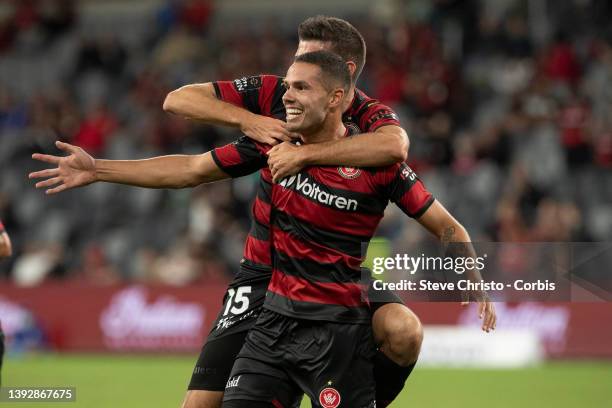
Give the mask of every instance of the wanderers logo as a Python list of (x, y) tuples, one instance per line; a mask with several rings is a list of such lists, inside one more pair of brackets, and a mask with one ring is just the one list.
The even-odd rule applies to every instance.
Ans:
[(361, 174), (361, 170), (353, 167), (344, 167), (340, 166), (339, 168), (338, 166), (338, 173), (344, 178), (349, 179), (353, 179), (357, 178)]
[(319, 398), (319, 402), (323, 408), (335, 408), (339, 406), (341, 401), (341, 397), (338, 391), (333, 388), (329, 387), (324, 389), (320, 393)]

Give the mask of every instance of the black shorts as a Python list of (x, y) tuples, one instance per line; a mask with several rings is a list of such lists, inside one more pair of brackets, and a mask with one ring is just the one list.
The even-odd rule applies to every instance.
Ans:
[(238, 400), (259, 401), (282, 407), (292, 406), (296, 397), (306, 393), (311, 400), (313, 407), (334, 408), (340, 405), (355, 408), (369, 408), (375, 406), (375, 384), (373, 374), (374, 343), (370, 325), (364, 325), (295, 319), (264, 309), (255, 326), (251, 329), (235, 363), (225, 389), (224, 401)]
[(209, 334), (207, 341), (212, 341), (230, 335), (237, 333), (245, 333), (255, 324), (264, 304), (267, 288), (271, 278), (271, 272), (267, 271), (260, 271), (241, 268), (239, 272), (229, 286), (223, 300), (222, 306)]
[(222, 306), (198, 358), (188, 388), (190, 390), (223, 391), (229, 377), (235, 358), (243, 345), (248, 331), (255, 323), (262, 309), (270, 277), (270, 272), (253, 270), (241, 268), (239, 272), (229, 286), (223, 301)]
[(202, 348), (194, 370), (187, 390), (223, 391), (229, 378), (234, 361), (245, 342), (247, 331), (242, 331), (225, 336), (219, 339), (206, 341)]
[[(241, 267), (239, 272), (229, 286), (223, 301), (222, 306), (203, 347), (196, 363), (188, 388), (190, 390), (223, 391), (228, 380), (235, 359), (243, 345), (248, 331), (253, 327), (262, 310), (271, 272)], [(389, 290), (384, 302), (370, 303), (372, 314), (381, 306), (388, 303), (402, 303), (401, 299)]]

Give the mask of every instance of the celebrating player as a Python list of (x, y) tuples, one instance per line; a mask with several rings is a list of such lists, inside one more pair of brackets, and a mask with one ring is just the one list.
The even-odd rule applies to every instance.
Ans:
[[(359, 288), (361, 253), (360, 243), (371, 238), (389, 198), (439, 237), (452, 241), (466, 242), (470, 239), (463, 227), (434, 200), (411, 170), (403, 163), (372, 170), (353, 169), (350, 173), (334, 167), (310, 167), (270, 188), (270, 205), (273, 209), (272, 232), (274, 269), (265, 308), (240, 355), (226, 389), (226, 406), (269, 406), (274, 400), (285, 406), (291, 406), (298, 389), (306, 392), (316, 405), (337, 406), (341, 398), (347, 406), (366, 406), (373, 398), (374, 386), (370, 356), (372, 349), (366, 328), (370, 318)], [(170, 156), (138, 161), (96, 161), (79, 148), (58, 142), (59, 147), (72, 153), (67, 157), (35, 155), (38, 159), (55, 164), (59, 167), (35, 173), (30, 177), (52, 177), (36, 186), (47, 187), (60, 183), (52, 190), (59, 191), (97, 181), (105, 181), (150, 187), (185, 187), (252, 172), (267, 165), (267, 147), (242, 137), (238, 142), (200, 156)], [(288, 109), (288, 124), (292, 130), (299, 131), (307, 143), (321, 143), (345, 137), (346, 130), (341, 121), (343, 99), (349, 84), (347, 66), (333, 54), (318, 52), (300, 56), (289, 70), (286, 82), (289, 91), (282, 97)], [(482, 296), (479, 300), (485, 318), (484, 327), (488, 330), (496, 325), (493, 305)], [(347, 370), (357, 375), (348, 381)], [(270, 333), (279, 332), (288, 336), (275, 336)], [(329, 364), (320, 364), (327, 357)]]
[[(224, 407), (260, 407), (284, 405), (287, 400), (281, 400), (296, 386), (310, 396), (313, 406), (338, 407), (341, 400), (348, 406), (368, 407), (369, 375), (371, 369), (360, 345), (367, 344), (367, 338), (356, 327), (365, 322), (359, 288), (355, 283), (360, 278), (356, 269), (362, 260), (360, 243), (370, 241), (382, 216), (388, 200), (394, 201), (400, 208), (442, 239), (449, 239), (449, 232), (454, 231), (451, 241), (468, 242), (469, 236), (465, 230), (425, 189), (414, 173), (403, 163), (381, 168), (350, 170), (326, 166), (305, 169), (273, 186), (271, 229), (273, 249), (273, 273), (263, 311), (238, 356), (225, 392)], [(341, 121), (342, 109), (341, 95), (349, 83), (342, 73), (342, 60), (327, 52), (321, 51), (297, 56), (284, 81), (287, 91), (282, 98), (287, 112), (287, 129), (301, 133), (306, 145), (342, 139), (347, 131)], [(216, 162), (228, 175), (239, 176), (252, 171), (253, 166), (265, 167), (267, 147), (243, 138), (238, 142), (212, 152)], [(486, 317), (485, 325), (487, 330), (495, 324), (495, 313), (492, 305), (482, 293), (478, 293)], [(321, 381), (328, 379), (327, 386)]]
[[(266, 287), (271, 275), (269, 231), (269, 208), (271, 183), (296, 173), (306, 165), (339, 165), (355, 167), (380, 166), (404, 161), (407, 155), (408, 138), (392, 109), (369, 97), (356, 88), (356, 82), (365, 64), (366, 56), (366, 44), (358, 30), (345, 20), (332, 17), (318, 16), (303, 21), (298, 28), (299, 43), (296, 55), (311, 51), (328, 50), (340, 55), (347, 63), (351, 76), (351, 83), (343, 107), (343, 119), (345, 126), (362, 134), (351, 137), (298, 147), (289, 143), (281, 143), (269, 151), (268, 168), (261, 171), (257, 197), (253, 206), (252, 227), (246, 242), (240, 271), (230, 286), (227, 299), (231, 301), (233, 296), (244, 296), (248, 287), (249, 308), (240, 315), (220, 315), (216, 326), (203, 348), (187, 392), (185, 408), (207, 407), (210, 399), (219, 398), (231, 366), (225, 356), (237, 353), (248, 329), (252, 326), (254, 318), (244, 319), (245, 315), (256, 317), (263, 301)], [(190, 119), (238, 128), (255, 141), (272, 145), (300, 136), (287, 129), (285, 108), (281, 98), (285, 91), (280, 76), (261, 75), (229, 81), (188, 85), (170, 93), (164, 103), (164, 109)], [(385, 407), (398, 395), (416, 363), (422, 340), (422, 328), (419, 320), (397, 297), (389, 295), (387, 301), (372, 304), (374, 333), (381, 350), (375, 357), (378, 407)], [(203, 367), (216, 367), (215, 375)]]
[[(331, 49), (346, 60), (352, 80), (345, 102), (343, 119), (347, 127), (363, 133), (349, 138), (302, 146), (299, 150), (287, 143), (276, 146), (269, 152), (270, 167), (262, 170), (256, 199), (253, 206), (252, 227), (247, 238), (239, 271), (230, 285), (221, 311), (197, 361), (184, 402), (184, 408), (204, 408), (220, 406), (223, 392), (235, 356), (243, 345), (246, 333), (252, 326), (261, 309), (272, 271), (270, 253), (269, 228), (270, 194), (272, 182), (297, 171), (306, 164), (357, 166), (380, 166), (404, 161), (407, 154), (407, 136), (390, 108), (371, 98), (355, 88), (355, 82), (364, 66), (366, 47), (362, 36), (352, 25), (341, 19), (320, 16), (305, 20), (300, 26), (298, 32), (300, 39), (297, 54), (320, 49)], [(233, 81), (189, 85), (170, 93), (163, 104), (165, 109), (188, 118), (216, 124), (238, 127), (248, 136), (262, 143), (275, 144), (299, 135), (288, 130), (284, 121), (287, 113), (281, 99), (285, 89), (279, 76), (262, 75)], [(375, 339), (380, 349), (375, 358), (378, 407), (387, 405), (399, 394), (417, 359), (422, 340), (422, 329), (419, 319), (390, 292), (386, 302), (373, 303), (371, 308)], [(48, 192), (59, 192), (66, 187), (58, 186)]]

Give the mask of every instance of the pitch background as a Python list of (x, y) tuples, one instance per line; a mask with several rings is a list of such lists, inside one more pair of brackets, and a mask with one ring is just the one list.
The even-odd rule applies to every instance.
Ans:
[[(573, 408), (578, 406), (607, 407), (612, 399), (612, 362), (588, 362), (549, 362), (541, 366), (516, 370), (436, 369), (417, 367), (400, 397), (391, 407), (457, 407), (488, 406), (500, 408), (537, 407)], [(3, 386), (76, 386), (77, 402), (47, 404), (3, 403), (1, 407), (51, 406), (56, 408), (157, 407), (179, 407), (185, 391), (194, 356), (144, 356), (40, 354), (9, 358), (3, 371)], [(311, 406), (305, 401), (302, 407)]]

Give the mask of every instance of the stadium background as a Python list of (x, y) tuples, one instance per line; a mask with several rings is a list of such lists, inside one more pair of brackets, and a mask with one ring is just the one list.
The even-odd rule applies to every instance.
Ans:
[[(217, 309), (225, 284), (235, 270), (249, 222), (247, 210), (256, 185), (255, 177), (188, 190), (173, 191), (136, 189), (102, 184), (46, 198), (25, 175), (40, 167), (29, 158), (32, 152), (53, 153), (56, 138), (80, 145), (97, 157), (124, 159), (174, 153), (199, 153), (237, 138), (237, 132), (193, 124), (161, 111), (165, 93), (186, 83), (235, 78), (263, 72), (282, 75), (296, 50), (296, 25), (307, 16), (322, 13), (347, 18), (365, 35), (369, 57), (358, 87), (395, 108), (411, 138), (410, 162), (438, 198), (466, 225), (475, 241), (553, 242), (558, 241), (611, 241), (612, 224), (612, 5), (603, 0), (399, 1), (334, 0), (301, 2), (228, 0), (124, 1), (17, 0), (0, 2), (0, 217), (14, 242), (15, 256), (0, 263), (0, 317), (8, 337), (8, 357), (3, 374), (4, 385), (76, 385), (79, 406), (178, 406), (199, 345)], [(454, 360), (452, 345), (437, 344), (449, 353), (416, 371), (397, 406), (466, 406), (481, 402), (496, 406), (603, 406), (611, 400), (612, 310), (609, 303), (500, 305), (500, 329), (515, 329), (526, 348), (542, 345), (543, 351), (524, 354), (523, 368), (501, 369), (478, 358)], [(426, 325), (449, 325), (468, 336), (473, 347), (483, 346), (473, 319), (454, 305), (413, 305)], [(427, 240), (420, 229), (391, 206), (378, 232), (392, 244)], [(492, 341), (506, 355), (522, 346)], [(537, 362), (542, 357), (565, 362)]]

